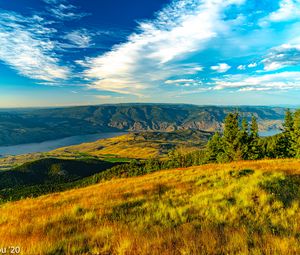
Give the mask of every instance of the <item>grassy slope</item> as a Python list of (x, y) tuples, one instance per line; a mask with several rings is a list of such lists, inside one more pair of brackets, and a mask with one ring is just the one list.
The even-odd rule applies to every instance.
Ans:
[(0, 207), (0, 247), (11, 245), (20, 245), (24, 254), (300, 254), (300, 160), (267, 160), (254, 162), (240, 162), (222, 165), (211, 165), (163, 171), (140, 177), (124, 179), (118, 179), (81, 189), (5, 204)]
[(52, 158), (48, 158), (26, 163), (9, 171), (0, 171), (0, 196), (2, 192), (2, 189), (15, 188), (19, 188), (25, 186), (35, 185), (40, 184), (54, 184), (70, 182), (78, 180), (83, 178), (89, 176), (99, 173), (115, 166), (116, 164), (109, 162), (94, 159), (68, 160)]
[(172, 149), (182, 146), (182, 147), (192, 149), (196, 147), (204, 146), (212, 134), (207, 132), (185, 130), (187, 131), (165, 132), (155, 132), (133, 133), (117, 137), (101, 140), (95, 142), (82, 144), (59, 149), (53, 152), (64, 154), (81, 152), (82, 153), (86, 153), (90, 155), (100, 157), (107, 156), (133, 158), (141, 159), (163, 157)]
[(150, 158), (163, 157), (167, 155), (168, 151), (177, 147), (181, 147), (185, 148), (185, 151), (192, 150), (196, 147), (198, 148), (205, 145), (212, 133), (207, 132), (186, 130), (187, 131), (165, 132), (161, 133), (157, 132), (133, 133), (107, 139), (103, 139), (89, 143), (84, 143), (79, 145), (60, 148), (50, 152), (29, 154), (17, 156), (12, 156), (4, 158), (0, 158), (0, 170), (6, 170), (17, 166), (27, 162), (49, 157), (55, 157), (65, 159), (77, 159), (90, 156), (113, 161), (118, 158), (125, 162), (127, 158), (132, 158), (145, 159)]

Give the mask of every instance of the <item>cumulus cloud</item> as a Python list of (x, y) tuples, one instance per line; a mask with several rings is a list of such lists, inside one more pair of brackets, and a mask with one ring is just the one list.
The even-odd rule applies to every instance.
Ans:
[(264, 70), (267, 71), (272, 71), (280, 69), (289, 66), (295, 66), (300, 65), (300, 45), (295, 45), (285, 44), (278, 47), (273, 48), (268, 55), (264, 58), (262, 62), (264, 65)]
[(254, 68), (257, 67), (257, 63), (251, 63), (247, 66), (250, 68)]
[[(190, 54), (206, 49), (207, 43), (230, 29), (229, 21), (223, 19), (223, 13), (226, 8), (234, 4), (240, 4), (244, 2), (243, 0), (231, 0), (227, 1), (219, 0), (178, 0), (173, 2), (158, 13), (153, 21), (145, 21), (140, 23), (136, 33), (130, 35), (127, 42), (114, 46), (112, 50), (102, 55), (95, 58), (87, 58), (83, 64), (87, 68), (85, 72), (85, 76), (93, 81), (90, 87), (102, 90), (106, 90), (128, 94), (140, 94), (141, 90), (146, 90), (151, 88), (175, 75), (180, 75), (193, 74), (202, 70), (202, 66), (196, 63), (184, 64), (179, 64), (179, 60), (186, 58)], [(228, 70), (229, 66), (225, 65), (222, 70)]]
[(299, 19), (300, 13), (300, 1), (298, 0), (281, 0), (279, 9), (274, 12), (271, 13), (268, 17), (269, 20), (273, 22), (287, 21), (293, 19)]
[(57, 56), (53, 51), (55, 46), (48, 36), (56, 30), (45, 27), (43, 23), (43, 18), (36, 16), (29, 18), (19, 15), (13, 12), (8, 12), (0, 11), (0, 59), (12, 68), (18, 71), (22, 75), (34, 79), (45, 81), (54, 81), (58, 79), (66, 79), (69, 73), (69, 69), (60, 65), (60, 62)]
[(219, 63), (219, 64), (215, 66), (211, 66), (211, 70), (215, 71), (219, 73), (224, 73), (228, 71), (230, 68), (231, 70), (231, 66), (230, 66), (226, 63)]

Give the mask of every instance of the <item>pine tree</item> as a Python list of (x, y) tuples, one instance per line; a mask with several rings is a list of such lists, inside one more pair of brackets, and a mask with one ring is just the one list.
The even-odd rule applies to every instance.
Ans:
[(243, 118), (241, 128), (241, 130), (239, 131), (237, 139), (238, 139), (238, 150), (236, 154), (236, 160), (239, 160), (244, 159), (242, 160), (248, 159), (249, 155), (249, 126), (248, 122), (246, 118)]
[(283, 125), (283, 131), (280, 135), (277, 141), (276, 146), (276, 157), (279, 158), (288, 158), (293, 157), (295, 156), (294, 145), (293, 147), (294, 141), (293, 143), (294, 136), (293, 138), (294, 130), (294, 120), (293, 115), (289, 109), (286, 112), (285, 119)]
[(249, 159), (253, 159), (254, 160), (259, 159), (263, 157), (261, 147), (259, 146), (259, 142), (258, 125), (257, 120), (255, 116), (253, 115), (252, 114), (251, 123), (250, 131), (249, 144)]
[(300, 109), (296, 111), (294, 115), (293, 131), (292, 135), (293, 141), (292, 147), (294, 152), (294, 156), (297, 158), (300, 158)]
[(226, 162), (227, 161), (231, 161), (235, 160), (237, 155), (239, 144), (238, 135), (240, 130), (239, 127), (239, 114), (237, 113), (229, 113), (225, 119), (225, 123), (224, 132), (222, 140), (224, 151), (224, 155), (223, 153), (222, 157), (218, 159)]
[(208, 162), (216, 162), (218, 158), (218, 155), (223, 152), (222, 147), (222, 140), (220, 135), (217, 131), (209, 141), (207, 145), (207, 153), (206, 157)]
[(289, 133), (289, 134), (293, 132), (294, 126), (294, 121), (292, 111), (291, 113), (290, 109), (287, 109), (285, 115), (285, 119), (283, 124), (284, 130), (285, 133)]

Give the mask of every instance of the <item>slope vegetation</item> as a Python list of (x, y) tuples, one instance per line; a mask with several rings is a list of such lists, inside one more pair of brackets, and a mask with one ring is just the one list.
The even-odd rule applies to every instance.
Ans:
[(211, 132), (184, 130), (181, 131), (169, 132), (149, 132), (133, 133), (113, 138), (99, 140), (95, 142), (82, 144), (58, 149), (53, 152), (63, 155), (82, 153), (86, 153), (93, 156), (102, 157), (117, 157), (130, 158), (143, 159), (161, 157), (165, 157), (169, 151), (181, 147), (188, 151), (197, 148), (203, 147), (212, 135)]
[(10, 188), (15, 188), (19, 186), (23, 186), (40, 184), (53, 183), (61, 183), (73, 181), (95, 174), (110, 168), (116, 164), (108, 162), (97, 160), (90, 159), (84, 160), (67, 160), (52, 158), (48, 158), (46, 159), (42, 159), (35, 161), (26, 163), (20, 166), (8, 171), (0, 171), (0, 190)]
[(19, 245), (23, 254), (300, 254), (300, 160), (266, 160), (264, 161), (238, 162), (227, 164), (215, 164), (157, 172), (141, 177), (113, 180), (85, 188), (5, 204), (0, 207), (0, 247)]

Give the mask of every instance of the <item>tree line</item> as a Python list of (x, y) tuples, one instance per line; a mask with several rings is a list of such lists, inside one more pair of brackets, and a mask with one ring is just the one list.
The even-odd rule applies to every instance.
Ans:
[(258, 131), (258, 126), (256, 117), (253, 115), (249, 124), (246, 118), (241, 119), (238, 113), (229, 113), (226, 118), (224, 124), (224, 134), (216, 133), (208, 143), (207, 148), (207, 158), (209, 162), (229, 162), (239, 160), (253, 160), (267, 158), (287, 158), (300, 157), (300, 110), (298, 110), (293, 113), (287, 109), (282, 131), (281, 133), (273, 136), (264, 138), (259, 136)]
[(260, 137), (257, 119), (253, 114), (250, 121), (246, 118), (242, 118), (238, 112), (229, 113), (224, 120), (224, 133), (216, 132), (209, 141), (205, 149), (198, 150), (190, 153), (186, 153), (178, 151), (171, 151), (167, 160), (161, 161), (154, 159), (146, 161), (145, 165), (148, 169), (157, 168), (163, 169), (181, 167), (186, 167), (196, 165), (200, 165), (208, 163), (223, 163), (242, 160), (253, 160), (279, 158), (300, 158), (300, 109), (293, 112), (289, 110), (286, 111), (285, 118), (282, 127), (282, 132), (276, 135), (268, 137)]

